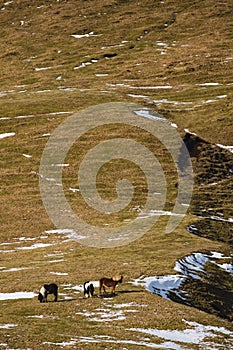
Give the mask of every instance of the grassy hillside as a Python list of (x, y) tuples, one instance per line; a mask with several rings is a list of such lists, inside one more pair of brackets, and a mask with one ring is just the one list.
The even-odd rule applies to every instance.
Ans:
[[(16, 133), (0, 139), (1, 199), (0, 224), (0, 294), (24, 291), (37, 291), (43, 283), (58, 282), (60, 303), (39, 304), (36, 298), (0, 301), (0, 346), (4, 349), (55, 349), (59, 347), (83, 349), (138, 349), (144, 347), (178, 349), (221, 348), (232, 349), (232, 306), (229, 302), (233, 292), (232, 277), (212, 264), (206, 264), (206, 277), (199, 281), (189, 280), (184, 289), (189, 297), (189, 306), (167, 300), (131, 283), (140, 276), (156, 276), (174, 274), (174, 267), (177, 260), (194, 252), (220, 252), (232, 258), (232, 152), (217, 145), (233, 146), (233, 120), (232, 116), (233, 84), (232, 20), (233, 6), (230, 0), (216, 2), (211, 0), (193, 1), (68, 0), (64, 1), (16, 0), (0, 3), (0, 62), (1, 68), (0, 91), (0, 134)], [(190, 209), (181, 224), (170, 234), (163, 233), (169, 217), (161, 216), (156, 225), (141, 238), (125, 246), (109, 249), (90, 248), (68, 239), (66, 235), (58, 232), (48, 216), (42, 202), (39, 184), (41, 178), (39, 172), (42, 154), (50, 135), (67, 117), (88, 107), (109, 102), (131, 102), (149, 108), (177, 125), (179, 134), (185, 141), (191, 157), (194, 171), (194, 189)], [(112, 217), (110, 221), (87, 207), (78, 193), (68, 189), (77, 187), (76, 175), (78, 163), (88, 149), (108, 137), (129, 137), (143, 143), (153, 151), (158, 148), (158, 144), (146, 133), (140, 133), (134, 128), (117, 130), (112, 127), (95, 130), (87, 134), (70, 151), (66, 160), (71, 166), (63, 168), (64, 191), (74, 211), (93, 224), (119, 226), (136, 216), (132, 208), (144, 204), (146, 190), (144, 177), (132, 164), (121, 162), (106, 165), (97, 181), (100, 192), (105, 199), (115, 199), (115, 179), (125, 177), (135, 184), (137, 192), (133, 206), (128, 210)], [(116, 297), (84, 299), (80, 287), (84, 281), (116, 274), (124, 275), (123, 284), (118, 286)], [(158, 156), (165, 172), (169, 190), (165, 210), (170, 210), (177, 194), (177, 177), (174, 166), (164, 147), (159, 144)], [(194, 328), (200, 332), (199, 325), (209, 326), (200, 341), (189, 343), (180, 336)], [(179, 339), (174, 340), (174, 332), (165, 338), (164, 330), (181, 331)], [(139, 332), (139, 329), (157, 329), (156, 335)]]

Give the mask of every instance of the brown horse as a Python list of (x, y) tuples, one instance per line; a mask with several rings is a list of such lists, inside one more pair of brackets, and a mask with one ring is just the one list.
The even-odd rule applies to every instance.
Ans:
[(101, 295), (101, 291), (103, 287), (104, 293), (106, 292), (106, 287), (112, 288), (112, 294), (116, 293), (115, 292), (115, 287), (116, 287), (118, 283), (122, 283), (123, 277), (124, 276), (115, 276), (111, 278), (106, 278), (104, 277), (99, 280), (99, 292)]

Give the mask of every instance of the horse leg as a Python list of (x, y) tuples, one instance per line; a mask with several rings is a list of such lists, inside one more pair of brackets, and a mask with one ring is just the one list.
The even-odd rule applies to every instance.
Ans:
[(102, 286), (103, 288), (103, 283), (100, 279), (99, 284), (99, 294), (101, 294)]
[(90, 286), (90, 297), (93, 297), (94, 293), (94, 287), (92, 283)]

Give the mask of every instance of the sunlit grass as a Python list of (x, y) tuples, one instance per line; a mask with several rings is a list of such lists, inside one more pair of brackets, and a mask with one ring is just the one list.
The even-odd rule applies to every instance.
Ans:
[[(194, 251), (211, 250), (231, 252), (232, 231), (228, 224), (203, 221), (195, 216), (202, 213), (202, 207), (222, 213), (226, 218), (232, 217), (231, 181), (228, 175), (231, 154), (226, 151), (209, 153), (209, 149), (216, 151), (214, 144), (232, 145), (232, 91), (231, 24), (232, 20), (230, 4), (208, 0), (195, 5), (187, 1), (166, 2), (142, 1), (108, 1), (90, 1), (46, 2), (31, 1), (26, 5), (21, 1), (7, 5), (0, 12), (1, 34), (0, 133), (15, 132), (16, 136), (1, 139), (1, 209), (0, 213), (1, 231), (1, 264), (2, 269), (25, 268), (18, 271), (8, 272), (1, 271), (1, 292), (36, 291), (45, 283), (54, 281), (59, 284), (60, 301), (69, 295), (73, 300), (39, 305), (36, 295), (32, 300), (1, 301), (0, 324), (16, 324), (10, 329), (1, 329), (0, 343), (7, 343), (10, 348), (57, 349), (57, 345), (42, 342), (69, 342), (71, 338), (98, 335), (112, 336), (118, 339), (138, 339), (137, 335), (129, 334), (128, 328), (185, 329), (183, 319), (232, 329), (230, 322), (197, 309), (168, 301), (132, 285), (132, 280), (142, 275), (149, 276), (173, 274), (176, 260)], [(210, 143), (201, 158), (193, 158), (195, 185), (191, 207), (187, 215), (174, 232), (165, 235), (164, 231), (169, 216), (162, 216), (150, 231), (129, 245), (111, 249), (88, 248), (59, 234), (45, 232), (55, 228), (44, 208), (39, 188), (39, 170), (41, 157), (49, 136), (66, 117), (94, 105), (117, 101), (134, 102), (157, 111), (170, 121), (176, 123), (183, 138), (185, 127)], [(101, 227), (106, 223), (106, 216), (99, 214), (86, 205), (80, 194), (68, 189), (77, 187), (77, 173), (79, 162), (90, 148), (107, 137), (119, 137), (119, 130), (103, 128), (89, 133), (73, 146), (65, 161), (71, 165), (63, 168), (64, 191), (72, 209), (86, 220)], [(123, 176), (134, 182), (136, 188), (134, 201), (126, 210), (112, 216), (108, 223), (114, 227), (134, 218), (137, 213), (134, 209), (143, 205), (147, 194), (145, 179), (135, 166), (118, 160), (105, 165), (98, 174), (98, 189), (103, 199), (116, 199), (116, 181)], [(98, 308), (107, 309), (108, 299), (99, 298), (87, 299), (66, 285), (82, 285), (83, 281), (121, 274), (125, 277), (110, 304), (135, 302), (137, 312), (127, 313), (124, 321), (97, 322), (89, 320), (85, 312), (95, 313)], [(164, 210), (171, 210), (177, 195), (177, 174), (171, 159), (165, 148), (146, 133), (138, 134), (137, 130), (120, 128), (120, 135), (130, 137), (144, 144), (157, 154), (166, 175), (168, 195)], [(204, 232), (202, 237), (188, 233), (186, 227), (194, 222)], [(216, 174), (211, 166), (215, 155), (223, 161)], [(83, 343), (81, 348), (88, 349), (93, 346), (102, 350), (109, 345), (103, 343), (93, 345)], [(100, 36), (77, 39), (70, 34), (86, 34), (92, 32)], [(46, 247), (32, 249), (33, 243), (50, 244)], [(205, 178), (206, 173), (212, 182), (217, 181), (218, 186), (211, 186)], [(93, 63), (82, 68), (73, 69), (94, 59)], [(126, 344), (127, 349), (135, 349), (136, 345)], [(210, 277), (216, 273), (209, 265)], [(150, 342), (159, 343), (158, 338), (151, 338)], [(33, 116), (30, 118), (15, 118), (18, 116)], [(166, 90), (158, 86), (172, 86)], [(33, 156), (26, 159), (23, 154)], [(40, 315), (44, 318), (31, 318)], [(192, 345), (193, 350), (199, 345)]]

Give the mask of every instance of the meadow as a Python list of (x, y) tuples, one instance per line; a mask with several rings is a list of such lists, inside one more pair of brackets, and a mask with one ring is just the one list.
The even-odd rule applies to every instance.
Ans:
[[(232, 224), (233, 220), (232, 203), (233, 126), (232, 109), (233, 94), (232, 7), (230, 0), (177, 1), (87, 0), (51, 0), (14, 0), (0, 3), (0, 57), (1, 69), (0, 92), (0, 167), (1, 171), (0, 252), (0, 349), (7, 349), (113, 349), (232, 349), (233, 329)], [(125, 178), (134, 185), (135, 195), (127, 208), (109, 216), (92, 209), (81, 197), (77, 180), (77, 170), (87, 151), (108, 139), (125, 138), (137, 141), (149, 149), (159, 160), (165, 175), (167, 195), (162, 215), (145, 234), (127, 244), (107, 248), (83, 244), (82, 239), (74, 239), (72, 227), (56, 227), (45, 209), (40, 189), (42, 181), (50, 185), (51, 179), (44, 179), (40, 169), (42, 156), (47, 143), (56, 128), (73, 115), (97, 106), (104, 109), (108, 103), (137, 104), (141, 110), (157, 113), (175, 126), (178, 134), (184, 139), (192, 161), (194, 185), (191, 202), (185, 217), (171, 233), (164, 232), (178, 193), (178, 180), (176, 168), (166, 147), (148, 133), (135, 127), (107, 125), (89, 131), (73, 144), (61, 166), (63, 192), (74, 213), (101, 231), (102, 227), (120, 228), (134, 219), (145, 203), (147, 194), (147, 182), (142, 171), (130, 161), (118, 159), (106, 163), (98, 174), (97, 189), (102, 199), (111, 201), (117, 198), (116, 182)], [(83, 295), (83, 282), (116, 275), (124, 275), (123, 283), (118, 285), (115, 295), (99, 295), (96, 288), (94, 298), (86, 299)], [(42, 284), (56, 282), (59, 287), (59, 301), (40, 304), (36, 297)], [(87, 230), (78, 235), (89, 235)], [(177, 286), (180, 278), (184, 283)]]

